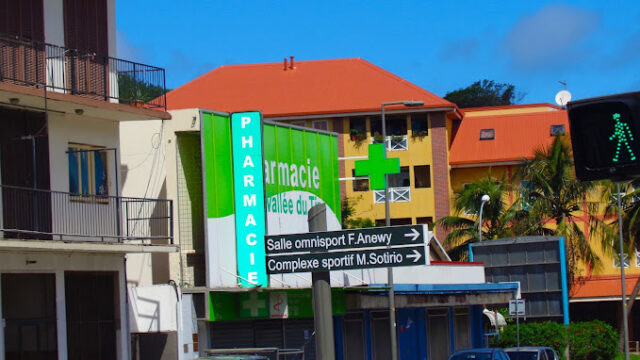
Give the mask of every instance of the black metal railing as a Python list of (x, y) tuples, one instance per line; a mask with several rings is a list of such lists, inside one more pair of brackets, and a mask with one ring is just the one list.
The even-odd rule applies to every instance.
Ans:
[(92, 195), (84, 195), (55, 191), (0, 185), (0, 238), (49, 240), (118, 242), (133, 241), (173, 244), (173, 224), (172, 217), (173, 209), (171, 200)]
[(97, 54), (0, 34), (0, 81), (32, 86), (45, 86), (50, 91), (79, 95), (102, 100), (129, 104), (133, 106), (166, 110), (166, 101), (165, 70), (160, 68)]

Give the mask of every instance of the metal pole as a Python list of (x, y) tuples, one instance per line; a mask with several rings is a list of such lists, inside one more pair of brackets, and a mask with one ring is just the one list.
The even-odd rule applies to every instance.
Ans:
[[(320, 360), (335, 360), (335, 353), (333, 328), (331, 288), (330, 283), (330, 271), (324, 272), (312, 272), (312, 288), (316, 353), (316, 358)], [(323, 203), (313, 206), (308, 213), (308, 223), (310, 232), (327, 231), (326, 218), (326, 205)]]
[(626, 290), (625, 276), (623, 252), (623, 239), (622, 220), (621, 201), (621, 197), (620, 182), (617, 182), (618, 219), (619, 231), (619, 262), (621, 274), (621, 293), (622, 316), (623, 324), (624, 344), (624, 348), (625, 360), (629, 360), (629, 345), (628, 324), (627, 313)]
[[(519, 324), (519, 318), (518, 305), (516, 301), (516, 316), (517, 334), (517, 347), (520, 347)], [(497, 323), (497, 319), (496, 317), (496, 321)]]
[[(390, 330), (391, 360), (397, 360), (397, 344), (396, 331), (395, 296), (394, 287), (393, 270), (392, 266), (387, 268), (389, 292), (388, 298), (389, 302), (389, 318)], [(388, 175), (385, 173), (385, 223), (387, 227), (390, 226), (390, 205), (388, 185)], [(381, 109), (382, 135), (386, 154), (386, 135), (385, 104), (382, 104)], [(390, 245), (386, 248), (390, 249)]]
[(480, 243), (482, 240), (482, 217), (483, 207), (485, 203), (484, 201), (481, 201), (481, 204), (479, 212), (478, 231), (478, 237)]

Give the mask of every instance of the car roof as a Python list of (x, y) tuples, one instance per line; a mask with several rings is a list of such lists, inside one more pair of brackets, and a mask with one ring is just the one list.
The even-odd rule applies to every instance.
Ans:
[(492, 348), (475, 348), (473, 349), (468, 349), (456, 351), (455, 353), (461, 353), (480, 352), (489, 352), (498, 351), (502, 349)]
[(508, 348), (504, 349), (505, 352), (510, 351), (535, 351), (553, 349), (549, 347), (533, 346), (525, 346), (523, 347), (516, 347)]

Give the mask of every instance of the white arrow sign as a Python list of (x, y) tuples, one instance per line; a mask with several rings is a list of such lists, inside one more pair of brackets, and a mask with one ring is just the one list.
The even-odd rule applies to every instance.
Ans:
[(404, 236), (408, 238), (412, 237), (411, 242), (416, 241), (420, 235), (420, 232), (418, 231), (414, 228), (412, 228), (411, 231), (411, 233), (405, 233)]
[(413, 261), (414, 263), (420, 261), (418, 260), (422, 257), (421, 253), (414, 249), (412, 254), (405, 256), (410, 259), (414, 259)]

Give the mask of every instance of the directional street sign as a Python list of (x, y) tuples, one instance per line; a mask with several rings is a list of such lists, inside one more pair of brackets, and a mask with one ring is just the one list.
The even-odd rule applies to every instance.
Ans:
[(315, 252), (345, 249), (361, 249), (379, 247), (407, 245), (421, 245), (425, 243), (427, 229), (422, 225), (410, 225), (408, 226), (399, 226), (357, 229), (349, 230), (282, 235), (271, 235), (265, 236), (265, 247), (267, 255), (304, 252)]
[(369, 249), (354, 249), (347, 251), (339, 251), (290, 255), (267, 256), (267, 274), (273, 274), (311, 272), (368, 268), (405, 266), (422, 265), (426, 265), (425, 246), (420, 244), (419, 246), (397, 247), (389, 249), (384, 248), (371, 250)]
[(407, 226), (398, 226), (297, 234), (265, 236), (265, 245), (267, 265), (267, 273), (272, 274), (327, 271), (383, 267), (411, 266), (428, 264), (428, 258), (426, 250), (427, 229), (426, 225), (411, 225)]

